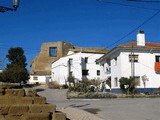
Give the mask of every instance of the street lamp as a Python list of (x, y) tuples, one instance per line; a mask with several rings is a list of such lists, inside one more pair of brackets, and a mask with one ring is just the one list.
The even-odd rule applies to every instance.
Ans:
[(4, 6), (0, 6), (0, 12), (12, 11), (16, 11), (19, 6), (19, 1), (21, 0), (13, 0), (13, 8), (5, 7)]

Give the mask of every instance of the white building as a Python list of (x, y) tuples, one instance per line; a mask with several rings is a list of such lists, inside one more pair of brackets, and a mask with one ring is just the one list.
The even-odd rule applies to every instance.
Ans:
[(75, 82), (78, 81), (82, 80), (84, 78), (89, 80), (94, 79), (99, 79), (101, 74), (100, 72), (102, 67), (95, 63), (96, 59), (100, 58), (101, 57), (106, 53), (106, 49), (102, 51), (102, 49), (95, 49), (97, 50), (92, 49), (88, 49), (84, 48), (86, 49), (74, 49), (70, 51), (69, 52), (67, 56), (61, 58), (54, 62), (53, 61), (52, 68), (52, 81), (56, 81), (60, 84), (67, 84), (68, 77), (69, 75), (74, 76)]
[[(160, 44), (154, 43), (145, 42), (145, 36), (144, 31), (139, 31), (137, 35), (137, 42), (131, 42), (126, 44), (118, 45), (120, 46), (114, 48), (99, 59), (96, 61), (101, 63), (101, 67), (105, 68), (103, 72), (103, 68), (100, 75), (106, 74), (106, 75), (99, 77), (102, 79), (108, 81), (110, 88), (111, 86), (112, 92), (120, 92), (120, 86), (119, 79), (122, 77), (131, 77), (135, 76), (135, 79), (138, 84), (137, 89), (138, 90), (142, 92), (144, 91), (144, 87), (145, 87), (147, 91), (152, 92), (157, 89), (160, 85)], [(133, 60), (135, 62), (130, 62)]]

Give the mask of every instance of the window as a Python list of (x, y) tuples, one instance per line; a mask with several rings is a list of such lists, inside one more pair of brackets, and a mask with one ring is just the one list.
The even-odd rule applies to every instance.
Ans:
[(160, 62), (160, 56), (155, 56), (155, 60), (156, 62)]
[(38, 78), (39, 77), (35, 76), (34, 75), (33, 80), (38, 80)]
[(69, 58), (69, 65), (73, 65), (73, 59), (71, 58)]
[(117, 56), (116, 58), (115, 56), (113, 65), (116, 66), (117, 64)]
[(82, 70), (82, 75), (84, 76), (88, 75), (88, 70)]
[(138, 62), (138, 55), (133, 55), (135, 54), (131, 55), (130, 53), (129, 58), (129, 62), (132, 62), (133, 59), (133, 62)]
[(85, 57), (85, 63), (88, 63), (88, 57)]
[(111, 74), (111, 67), (107, 67), (106, 69), (106, 73), (109, 74)]
[(97, 70), (97, 76), (100, 76), (100, 70)]
[(99, 65), (99, 62), (96, 62), (96, 65)]
[(114, 86), (117, 87), (118, 87), (118, 78), (116, 78), (118, 77), (114, 78)]
[(55, 47), (50, 47), (49, 50), (49, 56), (52, 57), (56, 57), (57, 55), (57, 48)]

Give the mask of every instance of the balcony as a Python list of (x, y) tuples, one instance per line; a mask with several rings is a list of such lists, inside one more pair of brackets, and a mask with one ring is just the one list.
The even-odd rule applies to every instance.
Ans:
[(159, 74), (160, 74), (160, 62), (155, 62), (155, 66), (154, 69), (155, 67), (155, 72)]

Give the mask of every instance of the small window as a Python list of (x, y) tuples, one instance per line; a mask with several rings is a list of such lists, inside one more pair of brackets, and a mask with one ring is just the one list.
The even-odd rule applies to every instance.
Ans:
[(73, 59), (71, 58), (69, 58), (69, 64), (72, 65), (73, 65)]
[(35, 76), (34, 75), (33, 80), (38, 80), (38, 78), (39, 77)]
[(57, 55), (57, 48), (55, 47), (50, 47), (49, 49), (49, 53), (50, 57), (56, 57)]
[(118, 87), (118, 78), (116, 78), (118, 77), (114, 78), (114, 86), (117, 87)]
[(155, 56), (155, 60), (156, 62), (160, 62), (160, 56)]
[(130, 53), (129, 58), (129, 62), (133, 62), (131, 61), (135, 62), (138, 62), (138, 55), (131, 55)]
[(97, 76), (100, 76), (100, 70), (97, 70)]
[(117, 57), (115, 57), (114, 60), (114, 66), (118, 65), (117, 64)]
[(111, 67), (107, 67), (106, 69), (106, 73), (109, 74), (111, 74)]
[(88, 63), (88, 57), (85, 57), (85, 63)]
[(99, 62), (96, 62), (96, 65), (99, 65)]
[(82, 70), (82, 75), (84, 76), (89, 75), (88, 72), (88, 70)]

